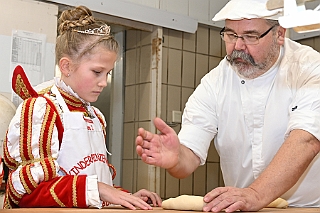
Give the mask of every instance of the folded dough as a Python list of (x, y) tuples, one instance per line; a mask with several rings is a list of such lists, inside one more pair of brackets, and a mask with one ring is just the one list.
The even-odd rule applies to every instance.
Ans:
[(267, 207), (270, 208), (287, 208), (288, 206), (288, 202), (285, 200), (281, 198), (277, 198), (277, 199), (270, 203)]
[(174, 198), (170, 198), (162, 202), (162, 208), (167, 209), (181, 210), (185, 210), (202, 211), (202, 209), (205, 204), (205, 203), (202, 196), (185, 195), (181, 195), (179, 196)]

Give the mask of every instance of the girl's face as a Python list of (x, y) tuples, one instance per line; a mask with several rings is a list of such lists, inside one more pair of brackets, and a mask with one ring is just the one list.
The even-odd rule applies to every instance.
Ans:
[(117, 54), (115, 52), (109, 51), (101, 47), (97, 46), (91, 53), (84, 56), (79, 63), (74, 66), (74, 70), (70, 69), (70, 77), (66, 78), (67, 82), (66, 83), (83, 99), (88, 102), (95, 102), (98, 98), (102, 91), (107, 85), (107, 79), (109, 74), (114, 67), (115, 62), (117, 58)]

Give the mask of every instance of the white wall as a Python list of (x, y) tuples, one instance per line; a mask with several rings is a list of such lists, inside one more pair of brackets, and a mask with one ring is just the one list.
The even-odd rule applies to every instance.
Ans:
[(140, 4), (147, 6), (156, 8), (170, 12), (188, 16), (198, 20), (199, 23), (219, 27), (223, 27), (224, 22), (214, 22), (211, 20), (216, 13), (230, 0), (123, 0), (125, 1)]
[(1, 9), (0, 18), (1, 22), (0, 33), (0, 65), (1, 69), (0, 86), (0, 93), (9, 98), (11, 97), (11, 75), (12, 71), (10, 67), (11, 59), (10, 57), (11, 53), (12, 30), (19, 30), (42, 34), (46, 35), (45, 67), (43, 72), (44, 74), (44, 80), (50, 80), (54, 75), (54, 63), (55, 65), (54, 52), (56, 35), (56, 31), (58, 7), (54, 5), (35, 1), (33, 0), (0, 0)]

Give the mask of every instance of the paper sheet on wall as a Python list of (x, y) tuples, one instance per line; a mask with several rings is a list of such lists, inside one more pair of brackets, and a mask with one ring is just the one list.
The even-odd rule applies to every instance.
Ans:
[[(23, 67), (26, 73), (31, 84), (34, 86), (44, 81), (45, 54), (46, 36), (47, 35), (19, 30), (12, 30), (11, 59), (10, 69), (13, 71), (16, 66), (19, 65)], [(12, 96), (12, 101), (17, 107), (22, 101), (13, 91)], [(9, 83), (11, 81), (12, 74), (10, 75)]]

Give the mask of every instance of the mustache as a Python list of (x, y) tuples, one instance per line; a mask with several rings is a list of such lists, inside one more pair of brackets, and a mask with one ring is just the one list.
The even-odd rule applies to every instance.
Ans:
[(237, 50), (233, 50), (235, 51), (232, 51), (231, 55), (227, 55), (226, 59), (232, 64), (236, 63), (238, 62), (234, 62), (236, 61), (234, 60), (239, 58), (248, 63), (254, 66), (258, 66), (257, 65), (255, 62), (255, 61), (251, 55), (246, 53), (242, 51)]

